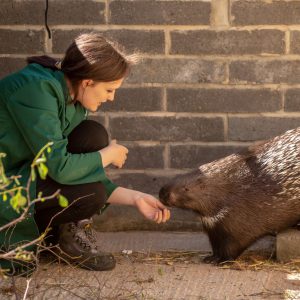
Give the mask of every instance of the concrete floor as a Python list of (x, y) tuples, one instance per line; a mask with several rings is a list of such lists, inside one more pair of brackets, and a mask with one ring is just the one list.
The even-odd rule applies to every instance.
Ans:
[[(202, 263), (203, 253), (198, 251), (209, 251), (210, 247), (205, 235), (200, 233), (144, 232), (118, 232), (114, 233), (98, 233), (99, 246), (104, 250), (115, 252), (118, 266), (112, 271), (104, 272), (97, 272), (87, 271), (63, 264), (54, 263), (44, 259), (39, 268), (32, 276), (26, 299), (59, 299), (66, 300), (71, 299), (151, 299), (174, 300), (235, 299), (300, 299), (300, 274), (298, 266), (292, 269), (292, 265), (265, 264), (266, 260), (253, 260), (248, 261), (241, 259), (238, 264), (231, 266), (215, 266)], [(0, 281), (0, 300), (17, 299), (11, 288), (12, 284), (11, 279)], [(256, 251), (267, 250), (272, 250), (274, 244), (272, 239), (264, 239), (251, 248)], [(17, 278), (15, 284), (18, 290), (19, 299), (23, 299), (24, 292), (26, 288), (26, 278)]]

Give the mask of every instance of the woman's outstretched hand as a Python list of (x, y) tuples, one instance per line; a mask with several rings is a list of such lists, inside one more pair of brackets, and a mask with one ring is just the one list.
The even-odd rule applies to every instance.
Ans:
[(137, 193), (134, 197), (136, 207), (144, 217), (157, 223), (163, 223), (169, 220), (170, 218), (170, 212), (161, 202), (151, 195), (143, 193)]
[(170, 213), (169, 209), (164, 206), (161, 202), (151, 195), (134, 190), (129, 189), (121, 187), (117, 187), (110, 196), (107, 202), (113, 204), (130, 205), (135, 206), (144, 217), (148, 219), (157, 223), (164, 223), (170, 219)]

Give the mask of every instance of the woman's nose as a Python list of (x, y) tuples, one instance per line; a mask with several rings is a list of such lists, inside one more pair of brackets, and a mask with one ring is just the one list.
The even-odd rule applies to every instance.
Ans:
[(107, 100), (112, 101), (114, 100), (114, 97), (115, 93), (113, 92), (109, 94), (107, 98)]

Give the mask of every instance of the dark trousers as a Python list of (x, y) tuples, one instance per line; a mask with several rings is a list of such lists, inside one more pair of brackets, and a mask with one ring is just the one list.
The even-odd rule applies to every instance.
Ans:
[[(63, 208), (59, 204), (57, 198), (47, 200), (43, 202), (39, 202), (35, 204), (35, 220), (41, 233), (43, 232), (51, 221), (51, 227), (53, 228), (50, 233), (55, 236), (57, 235), (58, 225), (70, 222), (75, 222), (84, 219), (89, 218), (100, 210), (104, 205), (107, 199), (105, 188), (101, 182), (76, 185), (67, 185), (58, 183), (48, 176), (47, 176), (46, 180), (37, 179), (37, 192), (43, 191), (43, 196), (49, 196), (56, 192), (59, 188), (62, 194), (68, 199), (69, 205), (62, 213)], [(86, 120), (81, 123), (72, 131), (68, 137), (68, 152), (73, 153), (85, 153), (98, 151), (108, 145), (108, 135), (106, 129), (100, 124), (91, 120)], [(77, 172), (75, 168), (73, 172)]]

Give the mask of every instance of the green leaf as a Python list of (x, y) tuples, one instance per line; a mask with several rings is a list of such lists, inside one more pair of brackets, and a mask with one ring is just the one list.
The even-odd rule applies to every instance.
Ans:
[(39, 198), (41, 202), (44, 202), (46, 199), (42, 197), (43, 195), (42, 191), (41, 193), (40, 191), (38, 194), (38, 200)]
[(18, 190), (16, 194), (10, 199), (10, 203), (12, 207), (15, 211), (19, 213), (20, 212), (20, 208), (23, 208), (27, 203), (27, 199), (26, 197), (22, 195), (20, 190)]
[(59, 206), (60, 205), (62, 207), (66, 207), (68, 206), (68, 202), (67, 198), (60, 194), (61, 195), (58, 195)]
[(27, 198), (21, 194), (20, 195), (18, 198), (18, 206), (22, 208), (27, 204)]
[(47, 167), (44, 163), (41, 163), (37, 166), (39, 174), (41, 178), (41, 179), (45, 180), (48, 172), (48, 168)]
[(10, 200), (10, 204), (15, 211), (19, 212), (18, 203), (18, 197), (16, 193)]
[(36, 180), (36, 173), (33, 167), (31, 170), (31, 180), (34, 181)]
[(6, 193), (4, 193), (3, 196), (3, 200), (4, 202), (8, 200), (6, 199), (8, 198)]
[(50, 147), (47, 147), (47, 153), (50, 153), (52, 151)]

